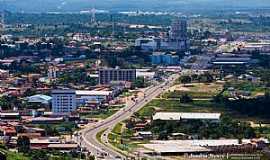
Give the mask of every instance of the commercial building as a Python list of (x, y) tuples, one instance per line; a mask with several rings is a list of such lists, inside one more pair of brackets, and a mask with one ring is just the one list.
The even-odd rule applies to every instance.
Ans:
[(266, 139), (260, 138), (262, 139), (243, 139), (240, 141), (237, 139), (229, 139), (207, 140), (168, 140), (164, 141), (162, 140), (158, 140), (150, 141), (151, 143), (142, 145), (145, 149), (142, 151), (147, 154), (158, 153), (162, 155), (186, 154), (197, 154), (220, 153), (233, 153), (231, 152), (238, 153), (243, 153), (255, 151), (259, 148), (258, 144), (261, 143), (269, 144), (269, 141)]
[(105, 102), (112, 99), (113, 97), (113, 91), (103, 91), (89, 90), (91, 91), (83, 90), (76, 90), (76, 101), (78, 106), (86, 104), (88, 102), (92, 101), (101, 102)]
[(168, 65), (175, 65), (179, 64), (179, 56), (171, 54), (166, 54), (163, 52), (157, 52), (153, 53), (150, 57), (151, 59), (151, 63), (155, 65), (161, 65), (159, 64)]
[(153, 120), (158, 120), (173, 121), (190, 120), (204, 120), (217, 121), (217, 123), (220, 119), (221, 114), (219, 113), (192, 113), (174, 112), (157, 112), (153, 117), (152, 116)]
[(52, 97), (46, 95), (42, 95), (38, 94), (36, 95), (32, 95), (34, 96), (27, 97), (28, 102), (31, 103), (37, 103), (46, 104), (50, 104), (50, 103), (52, 99)]
[(143, 38), (142, 37), (135, 40), (135, 47), (139, 47), (141, 50), (146, 51), (155, 51), (159, 49), (161, 49), (161, 39), (157, 37), (153, 37)]
[(76, 94), (75, 90), (53, 90), (52, 93), (52, 112), (55, 113), (68, 113), (72, 112), (76, 110)]
[(169, 34), (169, 36), (168, 49), (173, 50), (177, 50), (177, 51), (181, 50), (185, 50), (188, 49), (189, 45), (187, 33), (187, 21), (184, 19), (176, 18), (172, 23), (171, 28)]
[(102, 85), (108, 84), (114, 81), (123, 81), (134, 82), (132, 81), (136, 80), (136, 69), (115, 69), (112, 68), (108, 69), (100, 69), (99, 72), (99, 84), (103, 84)]
[(57, 78), (59, 73), (59, 69), (55, 66), (49, 66), (47, 75), (49, 79), (56, 79)]
[(217, 65), (241, 65), (250, 64), (251, 62), (251, 58), (247, 57), (217, 57), (212, 60), (212, 64)]

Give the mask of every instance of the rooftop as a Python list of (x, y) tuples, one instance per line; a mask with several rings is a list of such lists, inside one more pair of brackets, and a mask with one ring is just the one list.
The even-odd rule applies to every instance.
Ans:
[(91, 91), (83, 90), (76, 90), (76, 95), (83, 95), (90, 96), (90, 95), (94, 96), (98, 95), (103, 96), (110, 96), (108, 95), (112, 94), (112, 91), (103, 91), (89, 90)]
[(153, 120), (174, 120), (189, 119), (208, 120), (219, 120), (221, 115), (220, 113), (193, 113), (175, 112), (158, 112), (153, 116)]

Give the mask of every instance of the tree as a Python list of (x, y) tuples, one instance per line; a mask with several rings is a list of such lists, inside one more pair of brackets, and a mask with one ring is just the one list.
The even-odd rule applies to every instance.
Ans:
[(90, 157), (89, 155), (89, 160), (95, 160), (95, 156), (91, 155)]
[(208, 72), (204, 74), (199, 76), (198, 78), (199, 82), (208, 83), (214, 82), (212, 81), (214, 80), (213, 76), (209, 73)]
[(183, 94), (180, 98), (180, 102), (183, 103), (189, 103), (193, 101), (191, 96), (190, 96), (187, 94)]
[(180, 78), (180, 82), (184, 84), (184, 85), (188, 83), (191, 83), (192, 80), (190, 76), (183, 76)]
[(30, 139), (26, 136), (20, 136), (17, 141), (18, 152), (26, 153), (29, 152), (30, 148)]
[(141, 88), (145, 87), (145, 81), (144, 77), (138, 77), (132, 84), (132, 88)]
[(43, 150), (35, 150), (31, 151), (31, 152), (30, 156), (31, 154), (31, 159), (36, 160), (47, 160), (50, 158), (47, 156), (47, 152)]

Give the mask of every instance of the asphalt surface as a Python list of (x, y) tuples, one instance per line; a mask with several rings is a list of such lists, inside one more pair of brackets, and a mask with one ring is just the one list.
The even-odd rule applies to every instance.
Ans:
[[(129, 158), (125, 156), (116, 151), (109, 145), (105, 145), (98, 141), (96, 135), (100, 132), (104, 130), (111, 129), (118, 123), (121, 122), (130, 117), (136, 112), (144, 106), (150, 101), (155, 98), (162, 93), (172, 85), (179, 76), (179, 75), (175, 74), (173, 75), (172, 75), (168, 78), (163, 83), (153, 86), (151, 86), (145, 90), (144, 91), (144, 96), (139, 97), (134, 101), (128, 101), (125, 107), (120, 110), (110, 117), (93, 125), (90, 125), (84, 129), (80, 131), (81, 137), (80, 143), (84, 147), (93, 155), (98, 159), (104, 159), (113, 160), (121, 159), (125, 159)], [(108, 133), (104, 132), (106, 134), (101, 137), (103, 141), (107, 139), (106, 137)]]

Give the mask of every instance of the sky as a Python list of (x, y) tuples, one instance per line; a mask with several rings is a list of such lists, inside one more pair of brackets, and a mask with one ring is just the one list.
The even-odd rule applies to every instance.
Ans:
[(270, 8), (270, 0), (0, 0), (0, 8), (12, 11), (29, 12), (46, 12), (77, 11), (89, 9), (94, 7), (101, 10), (118, 11), (146, 10), (151, 11), (174, 11), (197, 10), (203, 10), (207, 9), (212, 10), (232, 9), (255, 9)]

